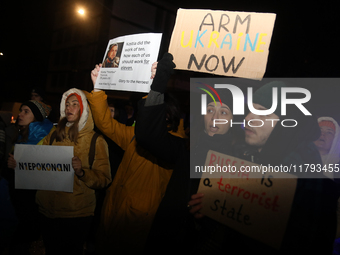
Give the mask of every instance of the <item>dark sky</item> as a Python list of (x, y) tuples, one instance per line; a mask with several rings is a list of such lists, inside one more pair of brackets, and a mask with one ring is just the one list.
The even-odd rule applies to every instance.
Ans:
[(13, 98), (17, 94), (21, 94), (25, 92), (27, 88), (36, 84), (44, 84), (46, 79), (47, 61), (50, 47), (51, 23), (51, 16), (53, 9), (49, 2), (55, 1), (4, 1), (1, 5), (2, 12), (0, 16), (0, 34), (0, 50), (4, 55), (0, 57), (1, 90), (0, 99), (8, 101)]
[[(339, 30), (335, 5), (325, 3), (316, 5), (315, 2), (307, 5), (298, 5), (296, 1), (289, 3), (285, 1), (220, 1), (200, 1), (172, 0), (170, 4), (183, 8), (195, 8), (220, 10), (241, 11), (271, 12), (277, 14), (270, 50), (268, 63), (265, 77), (339, 77), (338, 48), (337, 42)], [(4, 52), (4, 56), (0, 56), (1, 92), (1, 99), (12, 97), (14, 93), (19, 93), (27, 87), (37, 84), (44, 84), (46, 77), (47, 63), (50, 45), (51, 27), (55, 1), (37, 0), (35, 1), (7, 1), (2, 4), (0, 39), (0, 52)], [(167, 1), (155, 1), (164, 5)], [(141, 14), (145, 15), (142, 9)]]

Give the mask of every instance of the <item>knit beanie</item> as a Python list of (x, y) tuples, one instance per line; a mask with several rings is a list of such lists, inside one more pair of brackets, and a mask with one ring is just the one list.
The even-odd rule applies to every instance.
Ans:
[(40, 101), (32, 100), (30, 100), (23, 103), (20, 108), (24, 105), (25, 105), (30, 108), (34, 116), (37, 121), (42, 121), (46, 118), (47, 118), (50, 113), (52, 109), (49, 105), (47, 105)]
[[(219, 97), (219, 98), (214, 94), (216, 93), (212, 93), (217, 104), (220, 104), (220, 100), (218, 99), (221, 99), (221, 102), (228, 106), (231, 112), (233, 112), (233, 97), (231, 91), (228, 89), (215, 89), (216, 92)], [(211, 97), (212, 96), (207, 95), (207, 104), (208, 104), (214, 101), (213, 100)]]
[(254, 103), (258, 104), (268, 109), (272, 108), (273, 98), (273, 92), (272, 92), (274, 87), (277, 88), (277, 106), (275, 111), (274, 112), (277, 116), (281, 116), (281, 88), (283, 87), (287, 87), (287, 86), (284, 82), (280, 81), (273, 81), (266, 84), (261, 87), (254, 93), (253, 98), (253, 103)]
[[(228, 106), (231, 112), (233, 112), (233, 96), (230, 91), (229, 89), (214, 89), (213, 86), (208, 86), (210, 87), (206, 89), (211, 92), (212, 97), (209, 95), (207, 95), (207, 104), (208, 104), (215, 101), (216, 103), (216, 104), (220, 105), (222, 101), (222, 103)], [(221, 98), (221, 102), (220, 101)]]
[(335, 124), (331, 121), (322, 120), (324, 121), (320, 121), (319, 124), (320, 127), (325, 126), (326, 126), (333, 129), (335, 132), (336, 130)]

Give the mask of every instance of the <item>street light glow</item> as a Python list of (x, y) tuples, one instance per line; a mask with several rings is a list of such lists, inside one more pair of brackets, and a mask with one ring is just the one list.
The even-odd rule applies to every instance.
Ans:
[(78, 12), (80, 15), (84, 15), (85, 13), (84, 9), (79, 9)]

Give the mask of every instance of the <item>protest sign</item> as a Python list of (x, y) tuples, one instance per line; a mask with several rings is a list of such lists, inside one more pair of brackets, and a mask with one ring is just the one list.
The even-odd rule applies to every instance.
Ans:
[(56, 191), (73, 192), (74, 172), (72, 165), (72, 159), (74, 154), (72, 146), (49, 146), (16, 144), (14, 151), (14, 158), (16, 161), (17, 165), (15, 169), (15, 189), (25, 189), (48, 190)]
[[(249, 175), (243, 175), (238, 178), (229, 178), (225, 175), (218, 178), (211, 178), (210, 173), (206, 172), (202, 175), (198, 192), (204, 194), (202, 213), (211, 218), (245, 235), (278, 249), (280, 248), (288, 220), (296, 188), (297, 178), (294, 178), (287, 173), (280, 173), (280, 178), (275, 178), (275, 173), (254, 173), (250, 172)], [(220, 157), (226, 157), (228, 156), (209, 150), (206, 161), (207, 166), (211, 158), (212, 153)], [(252, 162), (243, 161), (247, 165), (254, 165)], [(252, 178), (254, 174), (261, 178)], [(287, 178), (283, 179), (284, 174)]]
[(151, 83), (151, 67), (153, 63), (157, 61), (157, 60), (162, 34), (156, 33), (145, 33), (119, 37), (109, 41), (98, 77), (95, 84), (95, 88), (102, 89), (141, 92), (149, 92)]
[(169, 52), (174, 56), (174, 60), (177, 69), (196, 71), (221, 75), (248, 78), (257, 80), (261, 80), (265, 72), (269, 51), (269, 47), (272, 35), (276, 14), (268, 13), (240, 12), (204, 10), (191, 10), (179, 9), (177, 13), (176, 23), (173, 31), (169, 48)]

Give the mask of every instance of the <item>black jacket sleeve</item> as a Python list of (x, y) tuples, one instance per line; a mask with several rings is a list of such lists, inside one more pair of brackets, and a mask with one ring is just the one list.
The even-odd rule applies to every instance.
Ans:
[(183, 152), (185, 148), (185, 144), (184, 139), (173, 135), (169, 133), (167, 129), (165, 104), (154, 105), (150, 106), (144, 106), (146, 100), (141, 100), (139, 103), (137, 121), (136, 120), (135, 134), (137, 143), (146, 149), (150, 152), (155, 156), (160, 159), (170, 163), (174, 163), (179, 157)]

